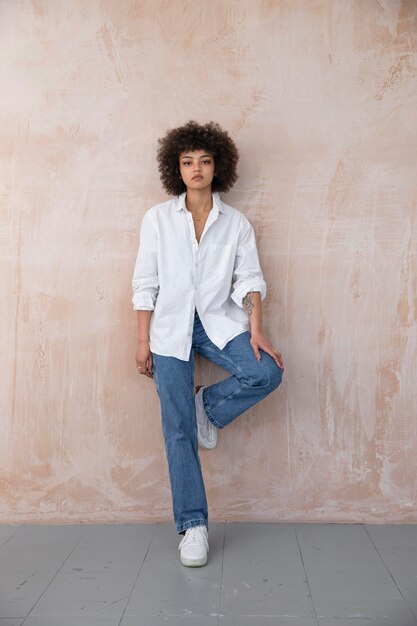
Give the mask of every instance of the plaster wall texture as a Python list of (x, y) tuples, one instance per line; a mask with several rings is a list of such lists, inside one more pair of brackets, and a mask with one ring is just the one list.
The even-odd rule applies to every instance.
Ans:
[[(417, 195), (416, 156), (417, 134), (417, 2), (393, 0), (233, 0), (189, 1), (5, 0), (0, 3), (0, 159), (1, 359), (0, 519), (1, 523), (142, 522), (171, 520), (171, 499), (157, 396), (153, 381), (137, 374), (135, 366), (136, 318), (131, 306), (131, 280), (142, 216), (149, 207), (167, 198), (160, 186), (155, 155), (159, 135), (193, 118), (202, 123), (214, 119), (230, 132), (240, 149), (239, 180), (223, 200), (244, 212), (254, 226), (268, 293), (263, 309), (265, 335), (283, 354), (286, 370), (280, 388), (221, 432), (216, 450), (200, 452), (212, 521), (416, 522), (417, 456)], [(228, 373), (197, 356), (196, 384), (216, 382)]]

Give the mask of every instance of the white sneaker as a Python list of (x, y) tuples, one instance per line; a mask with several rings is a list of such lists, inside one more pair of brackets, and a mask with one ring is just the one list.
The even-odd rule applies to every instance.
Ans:
[(178, 547), (180, 551), (180, 559), (182, 564), (186, 566), (193, 567), (205, 566), (207, 559), (207, 555), (209, 550), (208, 539), (208, 529), (204, 524), (187, 529)]
[(201, 447), (208, 449), (211, 449), (215, 447), (217, 443), (217, 429), (208, 418), (205, 412), (202, 397), (203, 390), (207, 387), (203, 385), (196, 388), (195, 400), (198, 436), (198, 441)]

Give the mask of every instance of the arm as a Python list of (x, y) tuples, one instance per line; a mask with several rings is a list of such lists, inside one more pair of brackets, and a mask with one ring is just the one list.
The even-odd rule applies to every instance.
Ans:
[(152, 368), (153, 364), (152, 358), (152, 354), (150, 350), (149, 331), (150, 325), (150, 321), (152, 314), (152, 310), (137, 310), (137, 337), (136, 360), (136, 366), (139, 373), (153, 378)]
[(261, 360), (260, 348), (270, 354), (280, 368), (284, 370), (281, 354), (277, 352), (264, 335), (262, 327), (262, 301), (266, 295), (266, 285), (260, 265), (257, 249), (255, 236), (253, 228), (249, 221), (245, 217), (239, 237), (233, 277), (234, 281), (231, 296), (236, 303), (247, 311), (249, 318), (249, 322), (251, 337), (250, 342), (257, 360)]
[(252, 291), (247, 293), (242, 302), (244, 309), (248, 312), (251, 335), (250, 341), (256, 357), (258, 361), (261, 360), (260, 348), (272, 356), (279, 367), (284, 370), (283, 362), (281, 353), (276, 351), (264, 335), (262, 327), (262, 307), (261, 296), (259, 292)]
[(140, 373), (152, 378), (152, 356), (149, 339), (150, 322), (159, 290), (159, 284), (157, 262), (157, 238), (156, 229), (150, 214), (146, 213), (142, 221), (140, 232), (140, 242), (132, 280), (133, 298), (132, 297), (133, 307), (137, 312), (137, 333), (136, 366)]
[(262, 327), (262, 307), (261, 294), (257, 291), (249, 291), (243, 299), (242, 301), (243, 307), (249, 316), (249, 324), (251, 335), (250, 342), (256, 357), (259, 362), (261, 359), (261, 354), (259, 351), (260, 347), (265, 352), (271, 355), (277, 365), (284, 371), (284, 364), (282, 358), (281, 353), (276, 351), (269, 342), (265, 336)]
[(132, 279), (132, 288), (133, 294), (132, 301), (134, 310), (154, 310), (155, 304), (159, 290), (159, 283), (157, 257), (157, 239), (156, 226), (148, 210), (143, 217), (140, 229), (140, 241)]
[(252, 291), (247, 293), (242, 302), (243, 303), (243, 307), (247, 312), (249, 316), (249, 321), (251, 333), (262, 332), (262, 304), (260, 294), (261, 293)]
[(242, 222), (239, 230), (235, 261), (232, 279), (232, 285), (231, 298), (238, 306), (243, 308), (243, 299), (248, 292), (259, 292), (262, 301), (266, 296), (267, 288), (260, 265), (257, 249), (254, 230), (248, 219), (242, 215)]

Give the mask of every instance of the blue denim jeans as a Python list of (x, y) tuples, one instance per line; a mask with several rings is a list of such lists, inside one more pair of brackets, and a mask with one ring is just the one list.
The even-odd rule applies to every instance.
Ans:
[(282, 370), (268, 353), (260, 349), (261, 361), (257, 360), (250, 342), (250, 331), (245, 331), (234, 338), (221, 350), (209, 340), (196, 311), (194, 323), (191, 353), (188, 361), (152, 353), (154, 379), (160, 402), (162, 426), (171, 487), (174, 520), (177, 533), (182, 534), (190, 527), (205, 524), (208, 528), (208, 507), (198, 450), (197, 427), (195, 408), (194, 365), (194, 352), (202, 355), (230, 372), (231, 376), (204, 389), (203, 396), (203, 405), (208, 418), (218, 429), (222, 429), (245, 411), (264, 398), (278, 387), (282, 380)]

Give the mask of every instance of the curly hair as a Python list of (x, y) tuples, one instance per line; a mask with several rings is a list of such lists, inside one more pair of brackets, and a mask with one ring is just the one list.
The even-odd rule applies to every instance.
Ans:
[(169, 194), (179, 195), (187, 189), (181, 177), (179, 165), (179, 157), (184, 151), (206, 150), (214, 159), (216, 173), (212, 182), (212, 191), (226, 192), (231, 188), (238, 178), (236, 170), (239, 154), (235, 144), (227, 132), (221, 128), (219, 124), (212, 121), (204, 125), (200, 125), (195, 120), (190, 120), (183, 126), (169, 130), (164, 137), (158, 139), (158, 145), (157, 158), (161, 181), (164, 188)]

